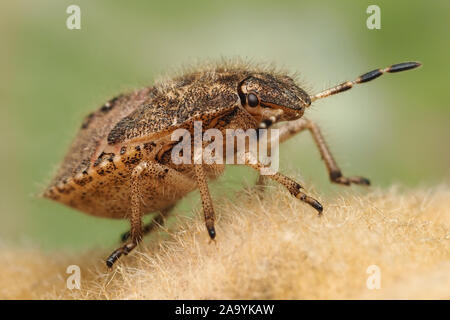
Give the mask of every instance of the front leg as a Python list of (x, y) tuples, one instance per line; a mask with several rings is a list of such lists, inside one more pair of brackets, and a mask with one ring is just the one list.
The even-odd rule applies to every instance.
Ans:
[(370, 185), (370, 181), (366, 178), (358, 176), (352, 177), (344, 177), (331, 152), (317, 124), (310, 120), (303, 118), (289, 122), (278, 128), (280, 130), (279, 137), (279, 141), (280, 143), (290, 138), (305, 129), (308, 129), (312, 136), (316, 145), (318, 148), (322, 158), (324, 160), (331, 182), (345, 185), (349, 185), (352, 183), (362, 185)]
[[(264, 176), (275, 181), (286, 187), (291, 194), (298, 199), (308, 204), (318, 211), (320, 216), (323, 210), (323, 206), (319, 202), (313, 198), (305, 194), (302, 190), (303, 189), (301, 185), (292, 179), (280, 173), (276, 172), (272, 172)], [(250, 167), (260, 172), (260, 173), (264, 170), (270, 170), (270, 168), (265, 166), (257, 160), (254, 156), (247, 152), (245, 155), (245, 164)]]

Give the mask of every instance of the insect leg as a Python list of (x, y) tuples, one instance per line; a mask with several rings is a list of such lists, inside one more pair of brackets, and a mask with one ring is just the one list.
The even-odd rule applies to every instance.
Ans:
[[(142, 236), (144, 236), (153, 231), (158, 226), (162, 226), (164, 223), (165, 218), (168, 216), (175, 205), (170, 206), (170, 207), (163, 210), (156, 215), (152, 220), (152, 221), (142, 227)], [(122, 233), (121, 240), (122, 242), (126, 242), (129, 238), (132, 232), (128, 231), (123, 234)]]
[(212, 202), (209, 191), (205, 172), (203, 166), (200, 164), (194, 164), (194, 169), (196, 177), (197, 183), (200, 193), (202, 201), (203, 209), (205, 218), (205, 222), (210, 238), (213, 239), (215, 238), (216, 234), (214, 226), (214, 211)]
[[(256, 190), (262, 192), (264, 191), (264, 189), (268, 182), (266, 177), (264, 176), (266, 175), (259, 174), (258, 178), (255, 185)], [(259, 195), (262, 199), (262, 194), (260, 194)]]
[(307, 120), (307, 127), (311, 134), (315, 142), (324, 161), (329, 174), (330, 180), (335, 183), (346, 185), (350, 185), (352, 183), (362, 185), (370, 185), (370, 181), (366, 178), (358, 176), (350, 177), (344, 177), (341, 171), (333, 157), (318, 126), (314, 122)]
[[(280, 173), (276, 172), (272, 172), (272, 174), (265, 175), (266, 177), (275, 181), (286, 187), (291, 194), (298, 199), (308, 204), (318, 211), (319, 215), (322, 213), (323, 209), (322, 205), (318, 201), (311, 197), (305, 194), (301, 189), (303, 189), (301, 185), (292, 179)], [(247, 152), (246, 155), (246, 165), (260, 172), (264, 169), (269, 169), (258, 161), (254, 156)]]
[[(147, 171), (152, 178), (158, 179), (158, 177), (165, 176), (165, 183), (182, 192), (187, 193), (195, 188), (195, 181), (191, 178), (179, 172), (174, 169), (160, 163), (156, 162), (149, 161), (148, 164)], [(149, 223), (142, 228), (142, 236), (147, 234), (154, 230), (158, 225), (162, 225), (164, 221), (164, 216), (165, 218), (175, 205), (175, 204), (163, 210)], [(123, 242), (127, 241), (131, 234), (131, 230), (124, 233), (121, 237), (121, 241)]]
[[(278, 144), (283, 142), (306, 128), (304, 121), (304, 119), (300, 119), (296, 121), (291, 121), (275, 129), (279, 131), (276, 142), (272, 136), (268, 139), (264, 137), (267, 133), (267, 131), (261, 133), (259, 139), (265, 138), (267, 142), (266, 148), (268, 153), (272, 148), (272, 144)], [(268, 178), (265, 177), (265, 175), (259, 174), (257, 181), (255, 185), (256, 190), (263, 192), (264, 188), (268, 182)]]
[[(276, 130), (279, 130), (279, 134), (277, 137), (278, 141), (275, 141), (271, 138), (267, 140), (267, 150), (271, 150), (272, 143), (278, 144), (283, 142), (287, 140), (293, 136), (307, 128), (307, 121), (303, 118), (297, 120), (288, 122), (280, 127), (276, 128)], [(269, 179), (264, 176), (266, 175), (259, 174), (257, 181), (255, 186), (257, 191), (263, 191)], [(262, 133), (267, 135), (267, 132)]]
[(140, 186), (141, 176), (146, 170), (147, 172), (149, 165), (145, 161), (138, 164), (133, 170), (131, 177), (131, 209), (130, 222), (131, 226), (130, 233), (131, 240), (125, 244), (121, 247), (117, 249), (110, 255), (106, 261), (107, 267), (111, 268), (116, 261), (123, 255), (126, 255), (133, 250), (142, 239), (142, 216), (141, 203)]
[(330, 177), (330, 181), (336, 183), (346, 185), (350, 185), (351, 183), (363, 185), (370, 185), (369, 179), (360, 176), (350, 177), (344, 177), (331, 152), (317, 124), (310, 120), (303, 118), (290, 122), (280, 127), (279, 141), (281, 142), (285, 141), (305, 129), (309, 130), (325, 164)]
[[(142, 201), (139, 189), (141, 175), (145, 173), (157, 179), (159, 176), (164, 175), (167, 183), (178, 187), (183, 192), (189, 192), (195, 188), (195, 182), (190, 178), (177, 171), (162, 164), (150, 161), (141, 163), (133, 170), (132, 177), (132, 196), (131, 200), (132, 214), (130, 218), (131, 224), (131, 229), (128, 237), (132, 236), (130, 241), (114, 251), (105, 262), (110, 269), (116, 261), (123, 255), (126, 255), (135, 248), (141, 239), (145, 229), (143, 229), (141, 220), (142, 214), (140, 206)], [(162, 224), (162, 217), (155, 217), (157, 223)], [(167, 210), (171, 210), (170, 206)], [(135, 210), (139, 208), (139, 212)], [(162, 216), (166, 213), (162, 212)]]
[[(281, 143), (285, 141), (307, 128), (307, 121), (303, 118), (297, 120), (288, 122), (281, 126), (276, 128), (279, 132), (276, 142), (272, 137), (267, 140), (267, 151), (271, 150), (272, 144), (277, 144)], [(256, 184), (256, 189), (262, 191), (269, 180), (263, 175), (259, 174)], [(262, 134), (268, 134), (266, 132)]]

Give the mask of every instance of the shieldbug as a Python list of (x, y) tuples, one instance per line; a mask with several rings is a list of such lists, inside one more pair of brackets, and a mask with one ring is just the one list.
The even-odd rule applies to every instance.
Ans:
[[(175, 143), (170, 138), (175, 129), (184, 128), (192, 133), (194, 121), (201, 120), (205, 128), (216, 128), (222, 131), (228, 128), (239, 128), (244, 129), (278, 126), (280, 143), (305, 129), (310, 131), (324, 161), (332, 182), (344, 185), (356, 184), (369, 185), (369, 180), (362, 177), (344, 177), (327, 146), (318, 126), (313, 122), (302, 117), (306, 109), (316, 100), (351, 89), (355, 85), (375, 79), (385, 73), (392, 73), (412, 69), (420, 66), (419, 62), (405, 62), (365, 73), (353, 81), (348, 81), (313, 95), (309, 95), (286, 74), (243, 65), (216, 65), (194, 72), (190, 72), (167, 81), (114, 98), (86, 117), (77, 136), (50, 185), (44, 192), (44, 196), (89, 214), (104, 217), (129, 219), (132, 228), (123, 237), (124, 244), (113, 252), (106, 261), (108, 268), (122, 255), (129, 253), (141, 240), (143, 235), (163, 223), (163, 219), (180, 198), (198, 188), (201, 196), (207, 231), (213, 240), (215, 236), (213, 204), (209, 193), (207, 180), (216, 178), (223, 172), (224, 164), (174, 164), (169, 154)], [(321, 213), (323, 208), (319, 202), (306, 194), (300, 184), (283, 174), (277, 172), (267, 177), (286, 187), (293, 196), (308, 204)], [(160, 212), (149, 225), (142, 226), (142, 215), (153, 212)], [(259, 171), (264, 167), (263, 163), (246, 161), (247, 165)]]

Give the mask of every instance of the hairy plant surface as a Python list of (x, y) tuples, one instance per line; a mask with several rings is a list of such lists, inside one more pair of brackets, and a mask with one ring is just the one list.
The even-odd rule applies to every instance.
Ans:
[[(446, 186), (411, 190), (395, 187), (385, 190), (375, 190), (362, 195), (350, 189), (332, 199), (321, 199), (325, 207), (324, 214), (320, 219), (314, 210), (297, 201), (281, 188), (269, 186), (262, 199), (253, 191), (243, 192), (232, 199), (224, 199), (217, 204), (217, 239), (213, 243), (209, 239), (199, 210), (192, 218), (180, 218), (169, 231), (165, 229), (150, 238), (137, 250), (119, 262), (112, 272), (107, 271), (103, 261), (110, 250), (93, 250), (81, 256), (53, 253), (44, 254), (37, 250), (1, 247), (0, 282), (0, 298), (51, 299), (317, 299), (387, 298), (450, 299), (450, 189)], [(66, 289), (66, 267), (73, 264), (81, 267), (81, 290)], [(372, 265), (379, 266), (381, 274), (381, 289), (369, 290), (366, 284), (368, 277), (367, 268)]]

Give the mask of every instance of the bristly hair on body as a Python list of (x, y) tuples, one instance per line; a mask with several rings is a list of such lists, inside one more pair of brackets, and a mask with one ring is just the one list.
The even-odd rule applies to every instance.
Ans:
[[(317, 124), (302, 117), (313, 101), (344, 92), (355, 86), (375, 79), (386, 73), (394, 73), (420, 67), (419, 62), (405, 62), (367, 72), (351, 81), (347, 81), (314, 94), (309, 94), (296, 81), (297, 76), (277, 68), (272, 64), (257, 64), (239, 59), (224, 60), (187, 67), (172, 78), (162, 78), (153, 85), (114, 97), (86, 117), (75, 139), (54, 179), (43, 196), (92, 215), (129, 220), (131, 227), (127, 237), (123, 238), (124, 244), (112, 252), (105, 262), (109, 268), (123, 255), (130, 253), (142, 239), (143, 235), (153, 229), (153, 221), (147, 228), (142, 226), (142, 217), (147, 213), (160, 212), (154, 222), (159, 225), (179, 200), (192, 191), (198, 189), (202, 200), (206, 228), (211, 239), (215, 239), (214, 208), (208, 187), (208, 180), (215, 180), (224, 170), (224, 163), (203, 164), (193, 163), (176, 164), (171, 158), (174, 145), (179, 142), (172, 139), (174, 132), (179, 129), (187, 130), (188, 135), (195, 135), (195, 123), (200, 120), (207, 128), (214, 128), (222, 133), (229, 129), (243, 130), (267, 128), (279, 123), (280, 141), (285, 141), (303, 130), (310, 131), (325, 163), (331, 182), (346, 185), (354, 184), (368, 186), (371, 181), (361, 176), (344, 176), (332, 155)], [(279, 172), (273, 172), (268, 178), (284, 186), (292, 196), (315, 209), (320, 216), (323, 210), (321, 203), (305, 193), (304, 186)], [(259, 172), (266, 168), (259, 160), (252, 164), (253, 155), (246, 151), (246, 160), (244, 164)]]
[(311, 94), (314, 89), (310, 83), (302, 76), (300, 71), (290, 71), (290, 69), (275, 62), (258, 62), (253, 59), (236, 56), (237, 57), (222, 57), (219, 59), (198, 59), (192, 62), (187, 62), (179, 66), (171, 68), (166, 72), (157, 76), (154, 82), (155, 87), (162, 91), (171, 90), (182, 79), (188, 76), (197, 76), (201, 75), (206, 78), (210, 78), (210, 82), (217, 80), (217, 73), (247, 71), (250, 73), (269, 73), (275, 76), (287, 76), (293, 79), (298, 86), (302, 88), (307, 92)]

